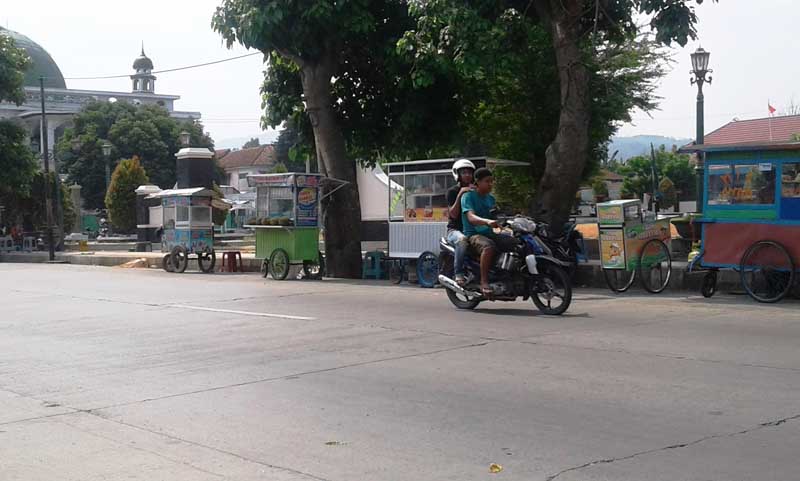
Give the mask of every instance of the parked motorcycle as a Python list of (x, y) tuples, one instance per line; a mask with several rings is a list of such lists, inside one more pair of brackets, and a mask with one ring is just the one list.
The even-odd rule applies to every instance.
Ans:
[(454, 249), (444, 237), (440, 241), (440, 270), (439, 281), (446, 289), (448, 298), (453, 305), (460, 309), (473, 309), (484, 301), (514, 301), (521, 296), (525, 300), (530, 299), (542, 313), (550, 315), (561, 315), (568, 309), (572, 298), (571, 284), (566, 270), (570, 264), (555, 257), (550, 247), (542, 239), (537, 231), (537, 224), (531, 219), (524, 217), (517, 217), (499, 221), (501, 226), (509, 228), (517, 242), (515, 249), (510, 252), (498, 253), (490, 272), (490, 285), (494, 294), (488, 299), (480, 291), (480, 267), (478, 261), (467, 256), (464, 263), (466, 283), (463, 288), (454, 279)]
[(572, 219), (564, 225), (563, 232), (559, 235), (552, 233), (549, 225), (542, 222), (537, 222), (537, 226), (539, 237), (551, 250), (554, 257), (570, 264), (566, 267), (570, 280), (574, 277), (579, 262), (588, 262), (582, 233), (576, 229), (577, 222)]

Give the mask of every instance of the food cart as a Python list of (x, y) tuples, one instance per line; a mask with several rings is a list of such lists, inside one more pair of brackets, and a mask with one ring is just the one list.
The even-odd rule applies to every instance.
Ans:
[[(390, 278), (399, 284), (406, 276), (409, 268), (415, 271), (421, 286), (431, 287), (436, 283), (438, 276), (438, 244), (440, 239), (446, 235), (448, 219), (447, 190), (457, 183), (452, 174), (452, 165), (458, 158), (445, 158), (391, 163), (384, 165), (391, 185), (398, 188), (388, 188), (389, 229), (388, 256), (390, 260)], [(525, 163), (486, 157), (469, 157), (477, 168), (486, 167), (490, 168), (512, 166), (529, 166)]]
[(702, 294), (710, 298), (716, 291), (718, 269), (728, 268), (738, 271), (743, 288), (755, 300), (761, 302), (777, 302), (787, 295), (794, 286), (800, 259), (800, 142), (771, 142), (757, 144), (709, 146), (693, 146), (692, 150), (705, 152), (703, 216), (699, 221), (702, 235), (700, 254), (689, 263), (690, 270), (701, 268), (708, 270), (702, 284)]
[(601, 265), (607, 285), (613, 292), (624, 292), (630, 288), (638, 275), (644, 288), (651, 293), (661, 293), (667, 286), (671, 276), (671, 257), (669, 247), (671, 237), (669, 221), (665, 219), (659, 220), (647, 219), (642, 209), (642, 204), (639, 199), (618, 200), (597, 204), (598, 231), (599, 237)]
[(162, 267), (169, 272), (183, 273), (187, 267), (190, 256), (196, 256), (200, 270), (205, 273), (213, 272), (216, 260), (212, 214), (212, 200), (214, 193), (211, 189), (199, 187), (195, 188), (163, 190), (146, 197), (161, 199), (162, 224), (162, 252), (166, 253), (162, 261)]
[(305, 277), (318, 279), (322, 277), (324, 270), (324, 259), (319, 250), (320, 231), (319, 216), (320, 202), (322, 198), (320, 191), (322, 184), (329, 179), (317, 174), (285, 173), (287, 174), (258, 174), (248, 175), (248, 184), (256, 189), (256, 218), (250, 220), (245, 227), (254, 229), (256, 236), (256, 258), (262, 259), (261, 270), (263, 276), (271, 275), (276, 280), (286, 280), (292, 265), (302, 265)]

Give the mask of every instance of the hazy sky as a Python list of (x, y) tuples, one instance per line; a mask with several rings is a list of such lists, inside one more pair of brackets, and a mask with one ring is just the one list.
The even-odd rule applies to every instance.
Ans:
[[(675, 64), (659, 88), (662, 109), (652, 113), (652, 119), (642, 112), (634, 113), (634, 124), (621, 127), (620, 135), (651, 134), (690, 137), (694, 135), (695, 87), (689, 86), (690, 54), (700, 44), (711, 53), (714, 83), (706, 88), (706, 132), (710, 131), (735, 117), (750, 118), (766, 116), (768, 98), (780, 112), (793, 97), (800, 104), (800, 72), (795, 29), (800, 18), (800, 4), (794, 0), (721, 0), (719, 4), (707, 1), (698, 9), (700, 40), (674, 51)], [(3, 0), (0, 15), (2, 25), (26, 35), (49, 51), (66, 77), (129, 74), (142, 41), (157, 70), (211, 61), (247, 53), (241, 46), (228, 50), (210, 26), (210, 18), (220, 0), (72, 0)], [(263, 75), (262, 57), (255, 56), (202, 68), (157, 75), (156, 92), (181, 95), (176, 109), (202, 112), (204, 125), (216, 141), (260, 134), (259, 118), (261, 114), (259, 88)], [(130, 79), (67, 80), (68, 88), (131, 91)]]

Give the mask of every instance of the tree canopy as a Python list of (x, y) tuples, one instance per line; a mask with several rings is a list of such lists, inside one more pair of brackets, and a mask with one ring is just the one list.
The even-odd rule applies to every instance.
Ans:
[(63, 168), (73, 182), (80, 183), (87, 208), (100, 208), (104, 205), (105, 191), (105, 160), (102, 150), (103, 143), (108, 140), (112, 145), (110, 159), (112, 172), (121, 158), (138, 157), (142, 166), (148, 173), (151, 182), (162, 188), (172, 188), (176, 179), (176, 167), (175, 154), (180, 148), (179, 133), (184, 130), (190, 133), (192, 146), (213, 148), (213, 142), (204, 132), (201, 124), (189, 121), (180, 122), (170, 117), (165, 109), (156, 105), (135, 105), (123, 102), (95, 102), (86, 106), (73, 120), (73, 127), (67, 129), (57, 145), (57, 149)]
[(30, 59), (24, 50), (17, 47), (13, 38), (3, 32), (0, 32), (0, 101), (9, 101), (19, 105), (23, 103), (25, 99), (24, 84), (24, 72), (30, 67), (31, 63)]
[[(677, 200), (692, 200), (696, 198), (696, 177), (694, 169), (690, 162), (690, 156), (667, 150), (662, 144), (655, 152), (655, 163), (657, 179), (659, 183), (664, 179), (668, 179), (672, 185)], [(625, 177), (622, 188), (622, 196), (642, 198), (645, 193), (653, 194), (652, 162), (650, 154), (630, 158), (624, 163), (612, 167), (613, 171)]]

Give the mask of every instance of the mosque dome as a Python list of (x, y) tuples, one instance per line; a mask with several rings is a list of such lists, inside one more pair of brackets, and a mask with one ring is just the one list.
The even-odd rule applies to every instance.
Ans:
[(8, 35), (14, 40), (17, 47), (25, 50), (27, 54), (31, 59), (31, 65), (25, 73), (24, 86), (40, 86), (40, 77), (44, 76), (45, 80), (44, 84), (46, 88), (55, 88), (66, 89), (66, 84), (63, 76), (57, 64), (46, 50), (38, 44), (27, 37), (14, 31), (0, 27), (0, 34)]
[(133, 69), (137, 70), (151, 70), (154, 68), (152, 60), (145, 55), (143, 48), (142, 48), (140, 56), (136, 58), (133, 64)]

